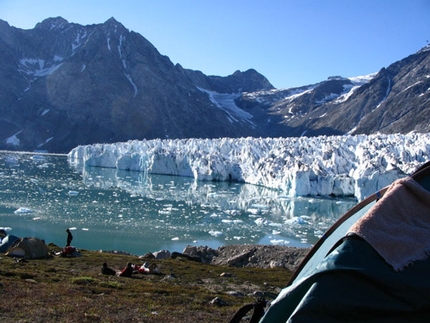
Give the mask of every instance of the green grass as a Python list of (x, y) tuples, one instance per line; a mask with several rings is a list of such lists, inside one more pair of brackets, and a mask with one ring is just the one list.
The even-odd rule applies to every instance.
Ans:
[[(241, 305), (254, 301), (253, 292), (260, 291), (274, 296), (286, 285), (291, 273), (284, 269), (237, 268), (208, 265), (181, 259), (156, 260), (146, 259), (149, 263), (156, 263), (163, 275), (149, 275), (135, 274), (133, 278), (100, 275), (100, 268), (103, 262), (107, 262), (110, 267), (119, 270), (129, 262), (141, 265), (144, 260), (133, 256), (101, 253), (96, 251), (81, 250), (82, 257), (71, 258), (53, 257), (49, 259), (33, 260), (17, 262), (12, 258), (0, 254), (0, 293), (2, 297), (0, 304), (0, 321), (5, 322), (182, 322), (227, 322)], [(228, 305), (220, 307), (209, 303), (216, 297), (223, 299)], [(230, 290), (243, 293), (243, 297), (229, 295)], [(231, 273), (231, 277), (220, 277), (223, 272)], [(56, 246), (49, 246), (55, 250)]]

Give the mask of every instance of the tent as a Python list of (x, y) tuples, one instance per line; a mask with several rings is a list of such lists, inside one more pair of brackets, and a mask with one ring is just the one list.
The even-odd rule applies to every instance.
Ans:
[[(430, 241), (430, 162), (425, 164), (409, 177), (400, 179), (359, 203), (338, 220), (313, 247), (294, 273), (287, 285), (271, 303), (261, 319), (253, 316), (249, 322), (274, 323), (328, 322), (332, 323), (349, 322), (391, 322), (430, 322)], [(230, 322), (239, 322), (239, 316), (235, 315)]]
[(17, 236), (11, 235), (7, 235), (3, 237), (0, 242), (0, 253), (2, 253), (6, 252), (9, 248), (15, 241), (19, 239)]
[(409, 177), (398, 180), (360, 203), (341, 218), (315, 245), (294, 274), (287, 285), (269, 307), (259, 323), (278, 322), (298, 323), (302, 322), (430, 322), (430, 257), (430, 163), (427, 163)]
[(47, 258), (49, 255), (49, 250), (44, 241), (34, 237), (30, 238), (22, 238), (15, 241), (12, 246), (10, 246), (6, 253), (7, 256), (16, 257), (27, 259), (34, 259)]

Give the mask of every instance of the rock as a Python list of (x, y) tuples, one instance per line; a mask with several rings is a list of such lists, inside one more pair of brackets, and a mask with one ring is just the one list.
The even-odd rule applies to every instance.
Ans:
[(242, 253), (234, 257), (230, 258), (227, 260), (227, 264), (233, 266), (239, 263), (243, 263), (243, 262), (248, 260), (252, 254), (253, 253), (252, 249), (251, 251)]
[(216, 297), (210, 301), (211, 306), (212, 305), (216, 305), (221, 307), (222, 306), (226, 306), (228, 305), (227, 302), (226, 302), (220, 298), (218, 297)]
[(169, 281), (177, 279), (177, 277), (173, 274), (168, 274), (170, 275), (166, 275), (162, 280), (163, 281)]
[(161, 250), (159, 251), (154, 253), (155, 259), (166, 259), (170, 258), (171, 254), (170, 251), (166, 250)]
[(270, 268), (281, 267), (292, 271), (298, 266), (309, 251), (309, 248), (299, 248), (271, 245), (231, 245), (219, 247), (216, 253), (214, 253), (211, 263), (215, 265), (219, 265), (237, 267), (249, 267)]
[(188, 255), (192, 257), (199, 257), (203, 263), (212, 263), (213, 259), (218, 256), (218, 251), (209, 247), (205, 246), (198, 246), (200, 247), (192, 246), (188, 246), (183, 250), (183, 254)]
[(155, 258), (154, 254), (153, 254), (149, 252), (140, 257), (141, 258), (147, 258), (151, 259)]
[(191, 261), (202, 262), (202, 260), (200, 256), (192, 256), (190, 255), (177, 252), (172, 252), (171, 257), (172, 259), (181, 258), (185, 258)]
[(271, 262), (270, 260), (269, 266), (270, 268), (283, 267), (282, 263), (281, 262), (272, 260)]

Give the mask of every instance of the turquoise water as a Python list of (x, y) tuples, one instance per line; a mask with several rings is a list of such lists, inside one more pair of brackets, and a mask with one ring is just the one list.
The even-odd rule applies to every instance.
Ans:
[(39, 155), (20, 153), (0, 152), (0, 226), (17, 237), (34, 236), (63, 247), (66, 241), (66, 228), (71, 228), (74, 238), (72, 245), (78, 248), (97, 250), (118, 250), (139, 254), (161, 250), (180, 251), (187, 245), (206, 245), (213, 248), (229, 244), (277, 244), (295, 246), (310, 246), (344, 213), (357, 202), (353, 199), (319, 198), (291, 198), (285, 196), (279, 191), (248, 184), (217, 182), (197, 182), (191, 178), (156, 175), (102, 168), (83, 168), (70, 164), (65, 156)]

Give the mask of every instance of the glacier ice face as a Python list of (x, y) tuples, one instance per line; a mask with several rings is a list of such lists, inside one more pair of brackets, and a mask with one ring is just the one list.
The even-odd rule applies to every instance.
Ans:
[(430, 134), (393, 134), (389, 135), (375, 134), (376, 135), (302, 137), (280, 138), (241, 138), (154, 140), (133, 141), (110, 144), (97, 144), (75, 147), (68, 155), (69, 161), (87, 166), (106, 167), (150, 173), (192, 177), (197, 180), (208, 181), (239, 181), (282, 190), (288, 196), (354, 196), (360, 201), (399, 178), (410, 174), (423, 163), (430, 160)]

